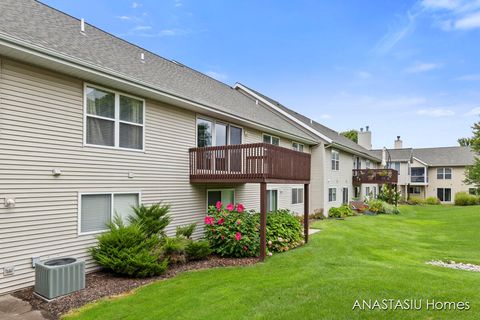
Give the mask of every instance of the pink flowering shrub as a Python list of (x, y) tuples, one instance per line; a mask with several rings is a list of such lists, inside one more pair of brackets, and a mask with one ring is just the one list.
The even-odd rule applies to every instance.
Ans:
[(259, 225), (258, 220), (252, 212), (245, 211), (243, 204), (227, 204), (225, 207), (220, 201), (214, 206), (210, 207), (207, 215), (204, 220), (205, 224), (205, 237), (210, 243), (212, 251), (218, 255), (232, 257), (251, 257), (258, 256), (259, 252)]

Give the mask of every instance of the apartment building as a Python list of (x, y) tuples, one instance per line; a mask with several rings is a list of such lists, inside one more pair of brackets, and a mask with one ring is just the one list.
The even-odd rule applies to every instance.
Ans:
[[(454, 195), (459, 192), (466, 192), (475, 193), (476, 189), (472, 186), (464, 183), (465, 177), (465, 167), (474, 164), (474, 154), (470, 147), (457, 146), (451, 147), (421, 148), (403, 148), (403, 142), (398, 135), (394, 143), (394, 148), (386, 150), (387, 155), (391, 168), (397, 170), (398, 174), (398, 187), (406, 199), (413, 196), (423, 198), (432, 197), (436, 197), (443, 203), (452, 203), (454, 200)], [(372, 150), (377, 156), (382, 154), (382, 150)]]

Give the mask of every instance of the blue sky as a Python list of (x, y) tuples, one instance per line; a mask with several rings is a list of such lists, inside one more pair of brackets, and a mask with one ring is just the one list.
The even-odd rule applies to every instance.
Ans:
[(86, 0), (78, 1), (44, 0), (43, 2), (134, 43), (167, 58), (176, 60), (231, 85), (238, 81), (258, 90), (292, 108), (338, 131), (369, 125), (373, 133), (373, 147), (391, 147), (396, 136), (401, 135), (405, 146), (420, 147), (456, 145), (456, 138), (471, 135), (471, 126), (480, 113), (480, 1), (433, 0), (415, 1), (242, 1), (182, 0), (96, 1)]

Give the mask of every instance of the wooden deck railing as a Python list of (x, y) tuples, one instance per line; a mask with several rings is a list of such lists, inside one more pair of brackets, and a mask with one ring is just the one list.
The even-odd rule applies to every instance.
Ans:
[(357, 185), (362, 183), (381, 184), (394, 184), (398, 183), (398, 172), (393, 169), (353, 169), (353, 184)]
[(310, 154), (296, 151), (289, 149), (265, 143), (257, 143), (253, 144), (248, 144), (192, 148), (189, 150), (190, 158), (190, 181), (196, 183), (227, 183), (266, 182), (305, 183), (309, 182), (310, 178)]

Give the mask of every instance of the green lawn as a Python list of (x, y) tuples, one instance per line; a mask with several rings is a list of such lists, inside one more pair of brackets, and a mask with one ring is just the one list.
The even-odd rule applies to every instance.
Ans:
[[(480, 273), (448, 269), (424, 264), (428, 260), (439, 259), (480, 264), (480, 207), (427, 206), (423, 207), (403, 207), (401, 216), (369, 216), (353, 217), (342, 221), (336, 220), (316, 222), (314, 226), (323, 230), (315, 234), (308, 245), (298, 249), (271, 257), (264, 263), (249, 267), (227, 268), (188, 272), (169, 280), (157, 282), (137, 290), (135, 294), (120, 298), (105, 300), (85, 308), (79, 313), (72, 315), (69, 319), (370, 319), (480, 319)], [(356, 299), (391, 299), (422, 299), (424, 307), (421, 311), (405, 310), (371, 311), (351, 310)], [(470, 311), (438, 311), (426, 310), (425, 303), (427, 299), (438, 301), (469, 301)]]

